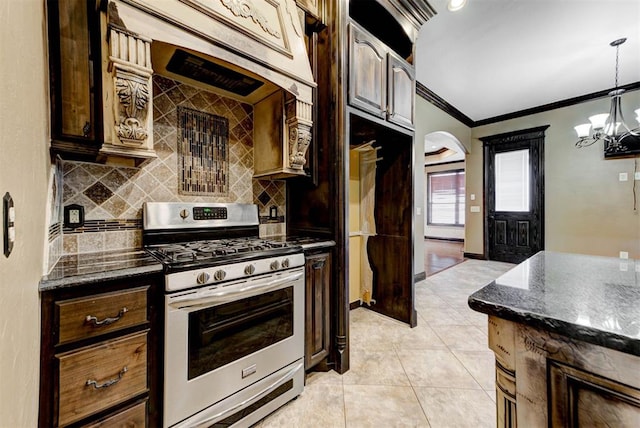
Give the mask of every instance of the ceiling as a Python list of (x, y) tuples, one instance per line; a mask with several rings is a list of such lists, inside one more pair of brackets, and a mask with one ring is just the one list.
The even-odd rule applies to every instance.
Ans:
[(415, 62), (417, 80), (472, 121), (476, 122), (610, 89), (614, 86), (615, 70), (615, 49), (608, 43), (625, 36), (627, 40), (620, 48), (619, 86), (640, 82), (640, 0), (467, 0), (467, 5), (459, 12), (449, 12), (446, 7), (446, 0), (428, 0), (438, 13), (421, 27), (416, 47)]

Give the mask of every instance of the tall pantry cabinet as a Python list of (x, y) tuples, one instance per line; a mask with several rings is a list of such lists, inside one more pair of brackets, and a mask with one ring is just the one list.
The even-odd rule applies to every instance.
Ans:
[[(308, 34), (312, 33), (312, 62), (317, 86), (314, 104), (318, 118), (314, 126), (308, 178), (287, 183), (287, 234), (310, 235), (334, 240), (337, 244), (333, 253), (330, 301), (331, 349), (327, 366), (343, 374), (349, 367), (349, 309), (363, 303), (365, 307), (415, 326), (413, 262), (413, 129), (415, 82), (413, 54), (419, 28), (436, 13), (427, 2), (411, 0), (328, 0), (317, 2), (322, 25), (312, 29), (307, 25)], [(358, 191), (358, 208), (354, 207), (352, 173), (350, 161), (362, 157), (368, 161), (366, 168), (371, 185)], [(349, 217), (357, 210), (357, 222)], [(359, 199), (366, 194), (365, 202)]]

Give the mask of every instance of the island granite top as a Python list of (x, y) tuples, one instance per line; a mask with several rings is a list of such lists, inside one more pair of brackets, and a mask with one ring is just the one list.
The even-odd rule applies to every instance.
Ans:
[(40, 292), (59, 288), (76, 286), (104, 281), (161, 272), (163, 265), (144, 250), (121, 250), (113, 251), (63, 256), (54, 267), (50, 273), (42, 278), (39, 286)]
[(474, 310), (605, 347), (640, 356), (640, 260), (626, 260), (614, 258), (542, 251), (518, 265), (469, 297), (468, 304)]

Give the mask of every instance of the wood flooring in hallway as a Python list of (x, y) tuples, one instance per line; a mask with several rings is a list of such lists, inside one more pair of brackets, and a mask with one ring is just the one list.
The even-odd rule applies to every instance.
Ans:
[(425, 269), (425, 273), (427, 277), (464, 261), (464, 244), (463, 242), (434, 239), (424, 239), (424, 251), (425, 257), (424, 261)]

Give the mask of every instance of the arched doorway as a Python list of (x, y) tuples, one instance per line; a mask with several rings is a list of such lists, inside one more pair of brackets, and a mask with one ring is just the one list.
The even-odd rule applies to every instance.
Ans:
[(465, 157), (468, 151), (464, 146), (453, 134), (443, 131), (437, 131), (425, 135), (424, 140), (425, 203), (424, 212), (425, 274), (428, 276), (462, 261), (464, 257), (465, 191)]

